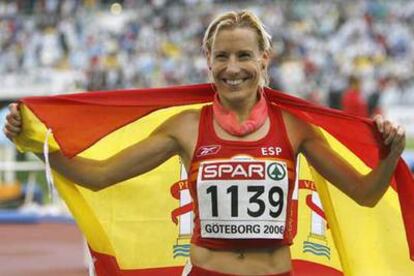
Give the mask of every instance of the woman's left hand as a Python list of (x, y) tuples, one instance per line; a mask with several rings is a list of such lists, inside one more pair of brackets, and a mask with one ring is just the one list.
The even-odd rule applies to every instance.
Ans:
[(390, 155), (395, 157), (399, 157), (402, 153), (405, 147), (406, 140), (405, 133), (405, 129), (400, 125), (394, 122), (387, 120), (381, 115), (376, 115), (373, 119), (379, 131), (382, 135), (383, 139), (385, 145), (390, 146)]

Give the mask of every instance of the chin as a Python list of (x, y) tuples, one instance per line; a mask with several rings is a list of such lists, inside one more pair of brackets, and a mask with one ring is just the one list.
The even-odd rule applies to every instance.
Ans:
[(250, 91), (255, 88), (249, 88), (231, 89), (227, 88), (229, 87), (224, 87), (224, 88), (219, 91), (221, 91), (220, 95), (226, 99), (227, 101), (236, 102), (240, 102), (244, 100), (250, 96), (252, 92)]
[(242, 102), (251, 97), (252, 97), (252, 94), (256, 95), (258, 87), (258, 79), (253, 77), (247, 78), (243, 83), (238, 86), (231, 86), (226, 83), (222, 78), (215, 78), (216, 87), (219, 92), (220, 96), (226, 101), (237, 103), (238, 102)]

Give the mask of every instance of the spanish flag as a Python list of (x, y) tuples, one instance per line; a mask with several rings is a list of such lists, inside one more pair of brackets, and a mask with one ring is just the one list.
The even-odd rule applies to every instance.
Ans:
[[(186, 174), (178, 157), (173, 157), (162, 165), (145, 174), (96, 192), (88, 190), (53, 172), (56, 188), (70, 209), (79, 227), (87, 239), (92, 254), (97, 275), (180, 275), (184, 264), (189, 256), (190, 239), (192, 228), (192, 204), (187, 187)], [(307, 163), (305, 158), (300, 157), (297, 166), (299, 172), (293, 199), (293, 207), (297, 217), (294, 227), (296, 234), (292, 251), (295, 275), (414, 275), (414, 263), (409, 259), (414, 259), (414, 181), (405, 163), (400, 160), (392, 180), (391, 186), (375, 208), (360, 207), (323, 178)], [(165, 119), (185, 109), (198, 108), (212, 101), (214, 92), (213, 84), (195, 85), (137, 90), (110, 91), (41, 97), (22, 98), (22, 108), (24, 131), (15, 141), (21, 151), (41, 152), (48, 128), (54, 133), (48, 140), (50, 151), (59, 150), (69, 157), (77, 155), (97, 160), (104, 159), (148, 136)], [(313, 125), (320, 130), (331, 147), (361, 173), (368, 173), (387, 152), (373, 122), (309, 103), (300, 99), (266, 88), (265, 95), (275, 108), (280, 108)]]

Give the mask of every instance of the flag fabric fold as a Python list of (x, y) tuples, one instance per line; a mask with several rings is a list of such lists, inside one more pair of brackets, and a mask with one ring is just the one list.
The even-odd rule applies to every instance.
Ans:
[[(180, 268), (188, 256), (189, 240), (191, 233), (191, 203), (185, 181), (186, 175), (178, 158), (173, 158), (153, 171), (98, 192), (88, 191), (54, 172), (57, 189), (68, 205), (82, 231), (85, 235), (96, 261), (95, 266), (99, 275), (179, 275)], [(376, 275), (409, 275), (414, 272), (414, 264), (409, 260), (414, 258), (414, 181), (405, 163), (400, 159), (390, 188), (376, 207), (366, 208), (358, 206), (320, 176), (301, 158), (300, 171), (296, 189), (297, 233), (292, 249), (295, 269), (299, 274), (304, 270), (325, 275), (341, 275), (342, 271), (348, 275), (366, 275), (372, 272), (384, 272)], [(194, 85), (134, 90), (109, 91), (44, 97), (30, 97), (21, 99), (24, 131), (15, 141), (21, 151), (41, 151), (47, 127), (53, 130), (53, 138), (49, 139), (50, 150), (61, 150), (68, 158), (77, 155), (95, 159), (106, 158), (147, 136), (157, 126), (170, 116), (188, 108), (198, 108), (203, 104), (212, 102), (215, 91), (212, 84)], [(382, 145), (381, 138), (372, 121), (315, 105), (266, 87), (265, 95), (273, 105), (321, 129), (330, 146), (362, 173), (368, 173), (387, 153), (387, 148)]]

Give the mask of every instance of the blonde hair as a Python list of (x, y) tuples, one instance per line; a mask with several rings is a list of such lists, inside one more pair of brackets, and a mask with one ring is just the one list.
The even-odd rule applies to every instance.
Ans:
[[(223, 29), (249, 28), (256, 32), (259, 49), (262, 53), (266, 51), (270, 53), (271, 47), (271, 37), (267, 31), (266, 31), (264, 26), (260, 19), (256, 15), (249, 11), (243, 10), (244, 11), (237, 12), (233, 11), (224, 13), (218, 16), (211, 22), (206, 31), (204, 35), (202, 46), (203, 51), (206, 56), (210, 52), (215, 39), (219, 31)], [(268, 78), (267, 70), (264, 70), (259, 85), (262, 86), (267, 85), (269, 81)]]

